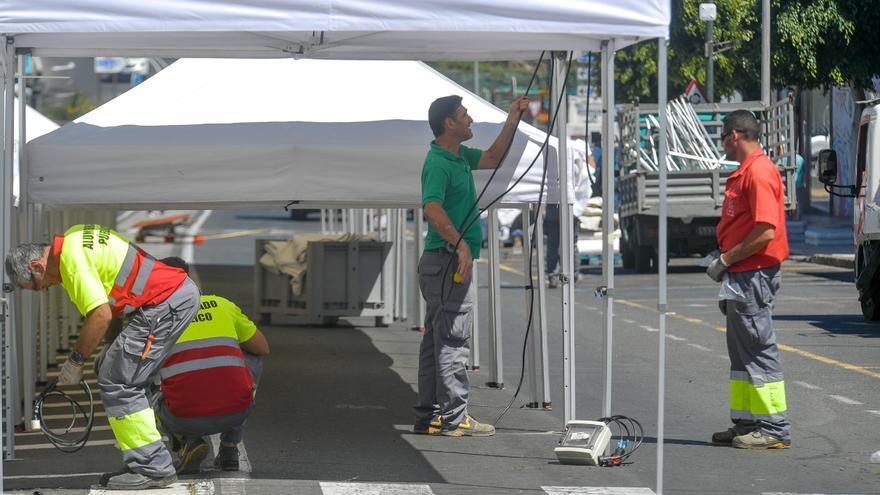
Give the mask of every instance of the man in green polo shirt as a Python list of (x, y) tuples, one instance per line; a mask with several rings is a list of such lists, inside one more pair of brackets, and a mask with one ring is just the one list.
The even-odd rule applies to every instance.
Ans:
[(436, 99), (429, 108), (429, 123), (435, 137), (424, 162), (421, 180), (423, 209), (429, 225), (424, 252), (419, 263), (419, 281), (422, 294), (426, 301), (425, 331), (420, 348), (419, 367), (419, 401), (415, 408), (414, 433), (454, 436), (491, 436), (495, 427), (477, 422), (467, 411), (469, 385), (466, 367), (469, 356), (469, 336), (472, 323), (472, 312), (476, 299), (471, 274), (474, 258), (479, 257), (482, 235), (472, 170), (478, 169), (493, 169), (498, 167), (513, 137), (522, 114), (528, 108), (529, 100), (526, 96), (514, 100), (500, 134), (486, 151), (465, 147), (461, 143), (473, 137), (471, 126), (473, 119), (469, 116), (460, 96), (452, 95)]

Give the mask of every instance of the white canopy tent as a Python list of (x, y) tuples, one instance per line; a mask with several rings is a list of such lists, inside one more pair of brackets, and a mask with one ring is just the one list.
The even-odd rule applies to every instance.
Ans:
[(31, 48), (34, 55), (94, 56), (111, 54), (180, 57), (268, 58), (287, 57), (351, 59), (461, 60), (507, 60), (535, 57), (540, 50), (600, 50), (602, 41), (614, 39), (617, 49), (644, 39), (667, 37), (670, 14), (669, 2), (658, 0), (562, 0), (554, 2), (527, 0), (370, 0), (240, 0), (233, 2), (218, 0), (171, 0), (160, 2), (115, 2), (103, 0), (8, 0), (0, 16), (0, 32), (15, 36), (16, 46)]
[[(26, 114), (25, 122), (27, 126), (25, 134), (29, 143), (36, 138), (51, 132), (60, 127), (56, 123), (29, 105), (20, 105), (18, 98), (14, 98), (14, 122), (22, 121), (20, 115), (20, 107), (24, 106)], [(14, 166), (13, 190), (12, 194), (14, 203), (17, 204), (19, 195), (19, 169), (18, 144), (19, 140), (18, 135), (14, 135), (14, 156), (13, 160)]]
[[(421, 166), (432, 135), (426, 120), (428, 106), (437, 95), (460, 94), (475, 123), (475, 139), (466, 144), (485, 149), (498, 133), (507, 115), (420, 62), (268, 59), (180, 59), (151, 79), (28, 146), (29, 201), (47, 206), (137, 208), (162, 204), (172, 208), (234, 206), (283, 206), (292, 200), (311, 206), (418, 207)], [(501, 196), (501, 203), (537, 203), (543, 172), (543, 159), (538, 155), (546, 133), (522, 122), (507, 159), (492, 181), (481, 202), (481, 207)], [(556, 138), (551, 137), (550, 167), (544, 199), (557, 203)], [(492, 171), (476, 171), (478, 191), (486, 183)], [(574, 197), (573, 181), (569, 179), (569, 197)]]
[[(139, 4), (93, 0), (8, 0), (0, 16), (0, 33), (4, 33), (2, 59), (5, 94), (0, 110), (4, 114), (2, 228), (0, 251), (5, 254), (11, 245), (11, 205), (13, 116), (11, 111), (17, 49), (37, 55), (134, 55), (180, 57), (315, 58), (439, 60), (475, 60), (535, 58), (540, 50), (589, 50), (602, 52), (602, 93), (605, 110), (613, 106), (614, 52), (619, 48), (645, 39), (660, 38), (658, 87), (665, 98), (665, 46), (670, 18), (669, 0), (569, 0), (550, 3), (525, 0), (424, 1), (392, 0), (365, 2), (358, 0), (240, 0), (234, 3), (218, 0), (172, 0), (156, 3)], [(574, 305), (572, 231), (566, 172), (559, 174), (563, 288), (562, 297), (564, 356), (565, 419), (575, 418), (574, 345)], [(661, 170), (660, 269), (660, 380), (658, 424), (657, 493), (662, 493), (663, 453), (663, 389), (665, 353), (665, 174)], [(602, 412), (610, 413), (611, 360), (613, 292), (613, 246), (606, 229), (603, 270), (605, 289), (605, 398)], [(612, 153), (607, 153), (603, 162), (604, 205), (613, 204)], [(559, 113), (558, 131), (560, 166), (567, 166), (564, 104)], [(613, 149), (611, 113), (606, 111), (603, 125), (604, 149)], [(558, 93), (565, 78), (563, 56), (559, 53), (554, 87)], [(665, 105), (661, 105), (661, 143), (665, 141)], [(610, 229), (612, 210), (605, 210), (604, 227)], [(7, 421), (7, 441), (11, 441), (13, 421)], [(7, 400), (13, 400), (9, 387), (12, 379), (6, 378)], [(31, 202), (26, 191), (21, 192), (25, 204)], [(10, 311), (3, 312), (6, 323), (10, 323)], [(7, 360), (15, 350), (10, 345)]]

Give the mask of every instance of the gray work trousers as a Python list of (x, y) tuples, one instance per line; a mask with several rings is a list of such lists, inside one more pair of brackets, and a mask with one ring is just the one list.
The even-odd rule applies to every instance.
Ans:
[[(191, 279), (186, 278), (180, 287), (161, 303), (136, 310), (117, 338), (110, 344), (98, 372), (98, 385), (101, 391), (101, 398), (114, 434), (122, 452), (124, 465), (131, 471), (155, 478), (168, 476), (175, 473), (171, 457), (158, 432), (148, 398), (148, 389), (177, 340), (199, 309), (200, 291)], [(148, 353), (142, 357), (150, 335), (154, 335)]]
[(440, 416), (443, 430), (453, 429), (464, 420), (467, 408), (469, 388), (467, 365), (469, 358), (469, 340), (473, 323), (473, 308), (476, 298), (472, 277), (467, 284), (453, 282), (453, 275), (458, 269), (457, 255), (444, 250), (424, 251), (419, 263), (419, 283), (422, 294), (426, 301), (425, 331), (420, 345), (418, 383), (418, 404), (414, 407), (416, 428), (426, 428), (435, 414)]
[[(157, 393), (157, 398), (153, 401), (163, 429), (168, 433), (182, 436), (188, 442), (208, 435), (219, 434), (221, 442), (229, 444), (237, 444), (241, 441), (245, 422), (254, 409), (255, 404), (253, 401), (244, 411), (220, 416), (189, 418), (178, 417), (171, 413), (166, 407), (161, 393)], [(262, 357), (244, 352), (247, 367), (251, 374), (255, 391), (262, 373)]]
[(726, 300), (727, 342), (730, 363), (730, 402), (731, 418), (737, 433), (742, 434), (757, 430), (782, 440), (789, 440), (790, 424), (786, 403), (783, 372), (775, 334), (772, 327), (772, 315), (776, 294), (781, 285), (781, 267), (777, 266), (752, 271), (729, 273), (730, 279), (742, 288), (744, 300)]

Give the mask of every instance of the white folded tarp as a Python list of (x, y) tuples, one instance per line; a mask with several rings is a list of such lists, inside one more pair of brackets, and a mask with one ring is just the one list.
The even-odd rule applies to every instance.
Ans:
[(508, 60), (536, 54), (541, 50), (598, 50), (603, 39), (615, 38), (617, 49), (646, 38), (667, 37), (670, 12), (668, 0), (562, 0), (552, 1), (520, 0), (284, 0), (193, 0), (133, 1), (62, 0), (5, 0), (0, 11), (0, 32), (15, 36), (16, 46), (32, 48), (35, 55), (87, 56), (117, 54), (180, 57), (286, 57), (431, 60), (499, 59)]
[[(133, 208), (161, 205), (166, 208), (254, 206), (282, 206), (293, 200), (312, 206), (359, 206), (414, 207), (420, 203), (420, 172), (432, 135), (426, 118), (429, 105), (437, 97), (459, 93), (473, 120), (474, 138), (465, 144), (486, 149), (498, 134), (507, 113), (482, 100), (422, 63), (403, 61), (345, 61), (277, 59), (181, 59), (142, 84), (62, 128), (29, 144), (29, 181), (31, 201), (53, 207), (67, 206)], [(543, 159), (538, 152), (546, 134), (521, 122), (508, 157), (481, 201), (482, 206), (499, 196), (525, 174), (524, 179), (500, 200), (504, 203), (537, 202), (543, 171)], [(552, 136), (545, 197), (558, 202), (555, 141)], [(479, 191), (492, 171), (475, 172)]]
[[(38, 137), (51, 132), (59, 127), (56, 123), (32, 107), (26, 105), (25, 116), (25, 132), (26, 140), (29, 142)], [(14, 141), (13, 154), (13, 200), (14, 204), (18, 204), (19, 193), (20, 195), (18, 144), (19, 136), (17, 129), (13, 137)], [(14, 100), (14, 122), (19, 122), (19, 101), (17, 97)]]

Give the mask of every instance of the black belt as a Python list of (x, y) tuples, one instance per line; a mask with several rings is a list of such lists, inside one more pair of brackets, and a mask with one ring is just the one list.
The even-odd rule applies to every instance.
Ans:
[(452, 248), (449, 246), (439, 248), (429, 249), (424, 250), (425, 253), (440, 254), (446, 253), (448, 254), (452, 254)]

